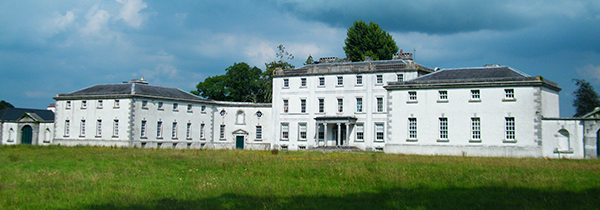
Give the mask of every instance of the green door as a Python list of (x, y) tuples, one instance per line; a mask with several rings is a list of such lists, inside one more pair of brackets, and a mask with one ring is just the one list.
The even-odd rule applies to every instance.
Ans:
[(236, 149), (243, 149), (244, 147), (244, 136), (236, 136)]
[(21, 136), (21, 144), (32, 144), (32, 130), (31, 126), (27, 125), (23, 127), (21, 131), (22, 131)]

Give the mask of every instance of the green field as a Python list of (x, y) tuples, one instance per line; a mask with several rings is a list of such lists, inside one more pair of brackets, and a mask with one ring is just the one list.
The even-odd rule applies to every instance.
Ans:
[(0, 209), (600, 209), (600, 160), (533, 159), (398, 155), (378, 153), (340, 153), (220, 150), (185, 150), (88, 147), (74, 147), (0, 146)]

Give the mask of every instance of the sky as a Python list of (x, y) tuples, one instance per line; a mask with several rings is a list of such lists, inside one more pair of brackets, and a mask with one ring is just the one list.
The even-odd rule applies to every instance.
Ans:
[(273, 0), (207, 1), (187, 0), (169, 1), (147, 0), (2, 0), (0, 6), (0, 98), (18, 107), (43, 109), (54, 102), (55, 94), (68, 93), (97, 84), (111, 84), (142, 78), (153, 85), (178, 88), (185, 91), (194, 90), (197, 83), (210, 76), (224, 74), (226, 68), (236, 63), (244, 62), (264, 70), (265, 64), (275, 60), (277, 46), (282, 44), (295, 58), (289, 62), (299, 68), (310, 54), (317, 60), (321, 57), (346, 57), (343, 48), (347, 30), (356, 21), (374, 22), (392, 35), (399, 48), (406, 52), (414, 52), (415, 61), (421, 65), (433, 68), (481, 67), (486, 64), (498, 64), (516, 69), (532, 76), (541, 76), (559, 84), (561, 117), (571, 117), (574, 113), (572, 92), (577, 89), (572, 79), (585, 79), (600, 91), (600, 1), (556, 0), (491, 0), (487, 1), (443, 0), (385, 0), (355, 1)]

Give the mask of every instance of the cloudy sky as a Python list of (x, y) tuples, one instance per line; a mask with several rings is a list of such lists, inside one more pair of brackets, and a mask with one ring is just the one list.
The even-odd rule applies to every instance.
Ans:
[(43, 108), (55, 101), (51, 98), (57, 93), (67, 93), (96, 84), (118, 83), (142, 77), (154, 85), (174, 87), (187, 91), (194, 89), (196, 84), (209, 76), (225, 73), (224, 69), (237, 62), (245, 62), (264, 70), (264, 63), (275, 60), (276, 45), (282, 44), (296, 57), (291, 62), (298, 67), (311, 55), (317, 59), (321, 57), (345, 57), (343, 47), (347, 29), (356, 20), (373, 21), (392, 34), (400, 49), (410, 52), (415, 51), (415, 61), (423, 66), (444, 68), (477, 67), (487, 64), (505, 65), (534, 76), (540, 75), (557, 83), (563, 89), (560, 93), (561, 116), (573, 116), (572, 93), (576, 87), (571, 79), (587, 79), (600, 91), (600, 1), (557, 0), (553, 1), (492, 0), (488, 1), (436, 0), (416, 1), (412, 0), (348, 1), (335, 0), (319, 1), (302, 0), (232, 1), (226, 0), (216, 1), (98, 0), (2, 0), (0, 6), (0, 100), (5, 100), (18, 107)]

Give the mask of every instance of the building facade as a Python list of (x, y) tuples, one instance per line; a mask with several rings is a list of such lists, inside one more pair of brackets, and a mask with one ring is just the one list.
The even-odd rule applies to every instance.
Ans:
[(47, 145), (51, 144), (54, 134), (54, 113), (50, 110), (29, 109), (15, 108), (8, 108), (0, 110), (0, 145), (30, 144), (33, 145)]
[[(598, 139), (599, 122), (598, 110), (582, 118), (559, 118), (559, 85), (540, 77), (533, 77), (509, 67), (494, 65), (475, 68), (445, 69), (432, 69), (419, 65), (412, 60), (410, 52), (394, 56), (393, 60), (352, 62), (330, 57), (294, 70), (276, 70), (273, 75), (273, 103), (226, 102), (207, 100), (178, 89), (150, 85), (141, 79), (119, 84), (97, 85), (66, 94), (57, 94), (56, 100), (53, 129), (48, 129), (53, 137), (43, 144), (119, 146), (162, 148), (289, 150), (308, 150), (316, 148), (348, 148), (369, 151), (410, 154), (487, 156), (570, 158), (595, 158), (599, 156)], [(2, 134), (3, 144), (7, 143), (20, 128), (13, 128), (12, 135), (3, 127)]]

